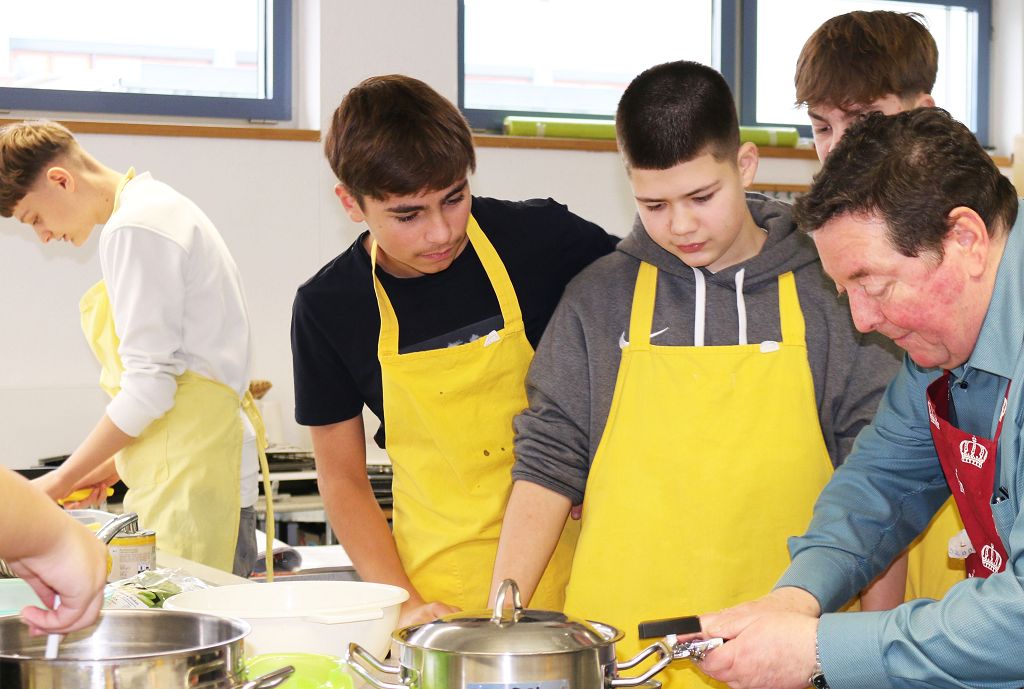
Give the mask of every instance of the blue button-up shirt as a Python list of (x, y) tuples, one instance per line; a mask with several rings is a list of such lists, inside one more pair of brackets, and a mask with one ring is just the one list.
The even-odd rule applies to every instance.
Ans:
[(942, 371), (917, 367), (908, 357), (886, 392), (873, 423), (860, 433), (853, 450), (820, 496), (807, 535), (790, 540), (792, 563), (777, 586), (800, 586), (816, 597), (824, 612), (818, 630), (819, 655), (831, 689), (863, 688), (958, 687), (1015, 689), (1024, 686), (1024, 518), (1020, 517), (1024, 481), (1021, 430), (1024, 425), (1024, 228), (1021, 214), (1009, 235), (997, 274), (993, 295), (974, 350), (966, 363), (951, 373), (959, 384), (951, 387), (959, 427), (967, 432), (993, 438), (1007, 382), (1015, 381), (1010, 387), (1007, 413), (997, 450), (997, 481), (993, 488), (994, 523), (1009, 555), (1006, 570), (985, 579), (968, 579), (955, 585), (942, 600), (919, 599), (885, 612), (832, 613), (874, 579), (921, 532), (950, 493), (932, 442), (926, 403), (926, 388)]

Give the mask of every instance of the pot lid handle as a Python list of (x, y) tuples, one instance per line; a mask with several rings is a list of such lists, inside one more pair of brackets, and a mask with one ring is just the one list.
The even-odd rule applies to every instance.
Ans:
[(511, 579), (504, 579), (500, 585), (497, 592), (491, 622), (498, 624), (502, 623), (506, 596), (510, 590), (512, 594), (512, 602), (514, 607), (513, 616), (514, 621), (518, 619), (523, 610), (521, 595), (519, 588), (515, 581)]

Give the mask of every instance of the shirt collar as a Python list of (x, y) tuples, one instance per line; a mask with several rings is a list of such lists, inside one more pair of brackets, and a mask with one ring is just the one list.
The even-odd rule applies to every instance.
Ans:
[(965, 366), (986, 371), (1005, 378), (1011, 378), (1024, 341), (1024, 248), (1024, 213), (1019, 212), (1015, 223), (1007, 238), (1004, 252), (999, 264), (992, 297), (973, 351)]

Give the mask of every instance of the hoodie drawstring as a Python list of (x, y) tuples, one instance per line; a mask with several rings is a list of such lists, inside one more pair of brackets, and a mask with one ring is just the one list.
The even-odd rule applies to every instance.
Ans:
[[(706, 288), (705, 277), (700, 269), (691, 266), (695, 279), (694, 343), (696, 347), (704, 347), (706, 308)], [(745, 272), (745, 268), (738, 271), (735, 276), (737, 315), (738, 313), (738, 345), (747, 345), (747, 319), (743, 289)]]
[(704, 347), (706, 296), (706, 288), (705, 279), (701, 270), (695, 267), (691, 267), (694, 273), (696, 290), (695, 295), (694, 334), (694, 347)]
[(739, 345), (747, 345), (747, 321), (743, 288), (745, 268), (738, 271), (735, 276), (736, 295), (739, 335), (738, 333)]

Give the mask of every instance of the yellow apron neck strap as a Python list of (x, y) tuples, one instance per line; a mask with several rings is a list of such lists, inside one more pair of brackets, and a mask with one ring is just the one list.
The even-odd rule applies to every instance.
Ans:
[(127, 184), (127, 183), (133, 179), (136, 173), (134, 167), (130, 167), (119, 182), (115, 192), (114, 202), (112, 212), (118, 210), (120, 203), (120, 198), (124, 188)]
[[(522, 327), (523, 318), (514, 286), (501, 259), (473, 216), (471, 214), (467, 227), (467, 235), (482, 264), (497, 298), (501, 311), (505, 329)], [(371, 245), (370, 255), (372, 279), (381, 319), (381, 325), (378, 347), (378, 356), (392, 356), (398, 353), (399, 326), (393, 307), (376, 273), (378, 245), (375, 239)]]
[(398, 350), (398, 322), (391, 303), (385, 291), (376, 274), (377, 257), (378, 247), (377, 242), (373, 239), (370, 254), (371, 262), (371, 274), (380, 317), (380, 332), (378, 342), (378, 356), (389, 356), (396, 355)]
[(506, 268), (492, 245), (473, 216), (471, 214), (467, 227), (467, 234), (487, 274), (500, 306), (505, 329), (513, 327), (519, 327), (522, 323), (522, 315), (515, 289)]
[(629, 347), (634, 349), (648, 347), (650, 343), (650, 335), (654, 312), (658, 269), (652, 264), (641, 261), (635, 286), (630, 318)]
[(779, 276), (778, 281), (778, 286), (780, 310), (780, 319), (783, 342), (787, 344), (805, 344), (805, 323), (800, 305), (794, 275), (791, 271)]
[[(641, 261), (635, 286), (629, 326), (629, 346), (633, 348), (649, 346), (655, 303), (658, 269), (652, 264)], [(788, 272), (778, 277), (778, 287), (780, 311), (780, 320), (783, 342), (792, 344), (805, 342), (805, 323), (800, 306), (793, 272)]]

